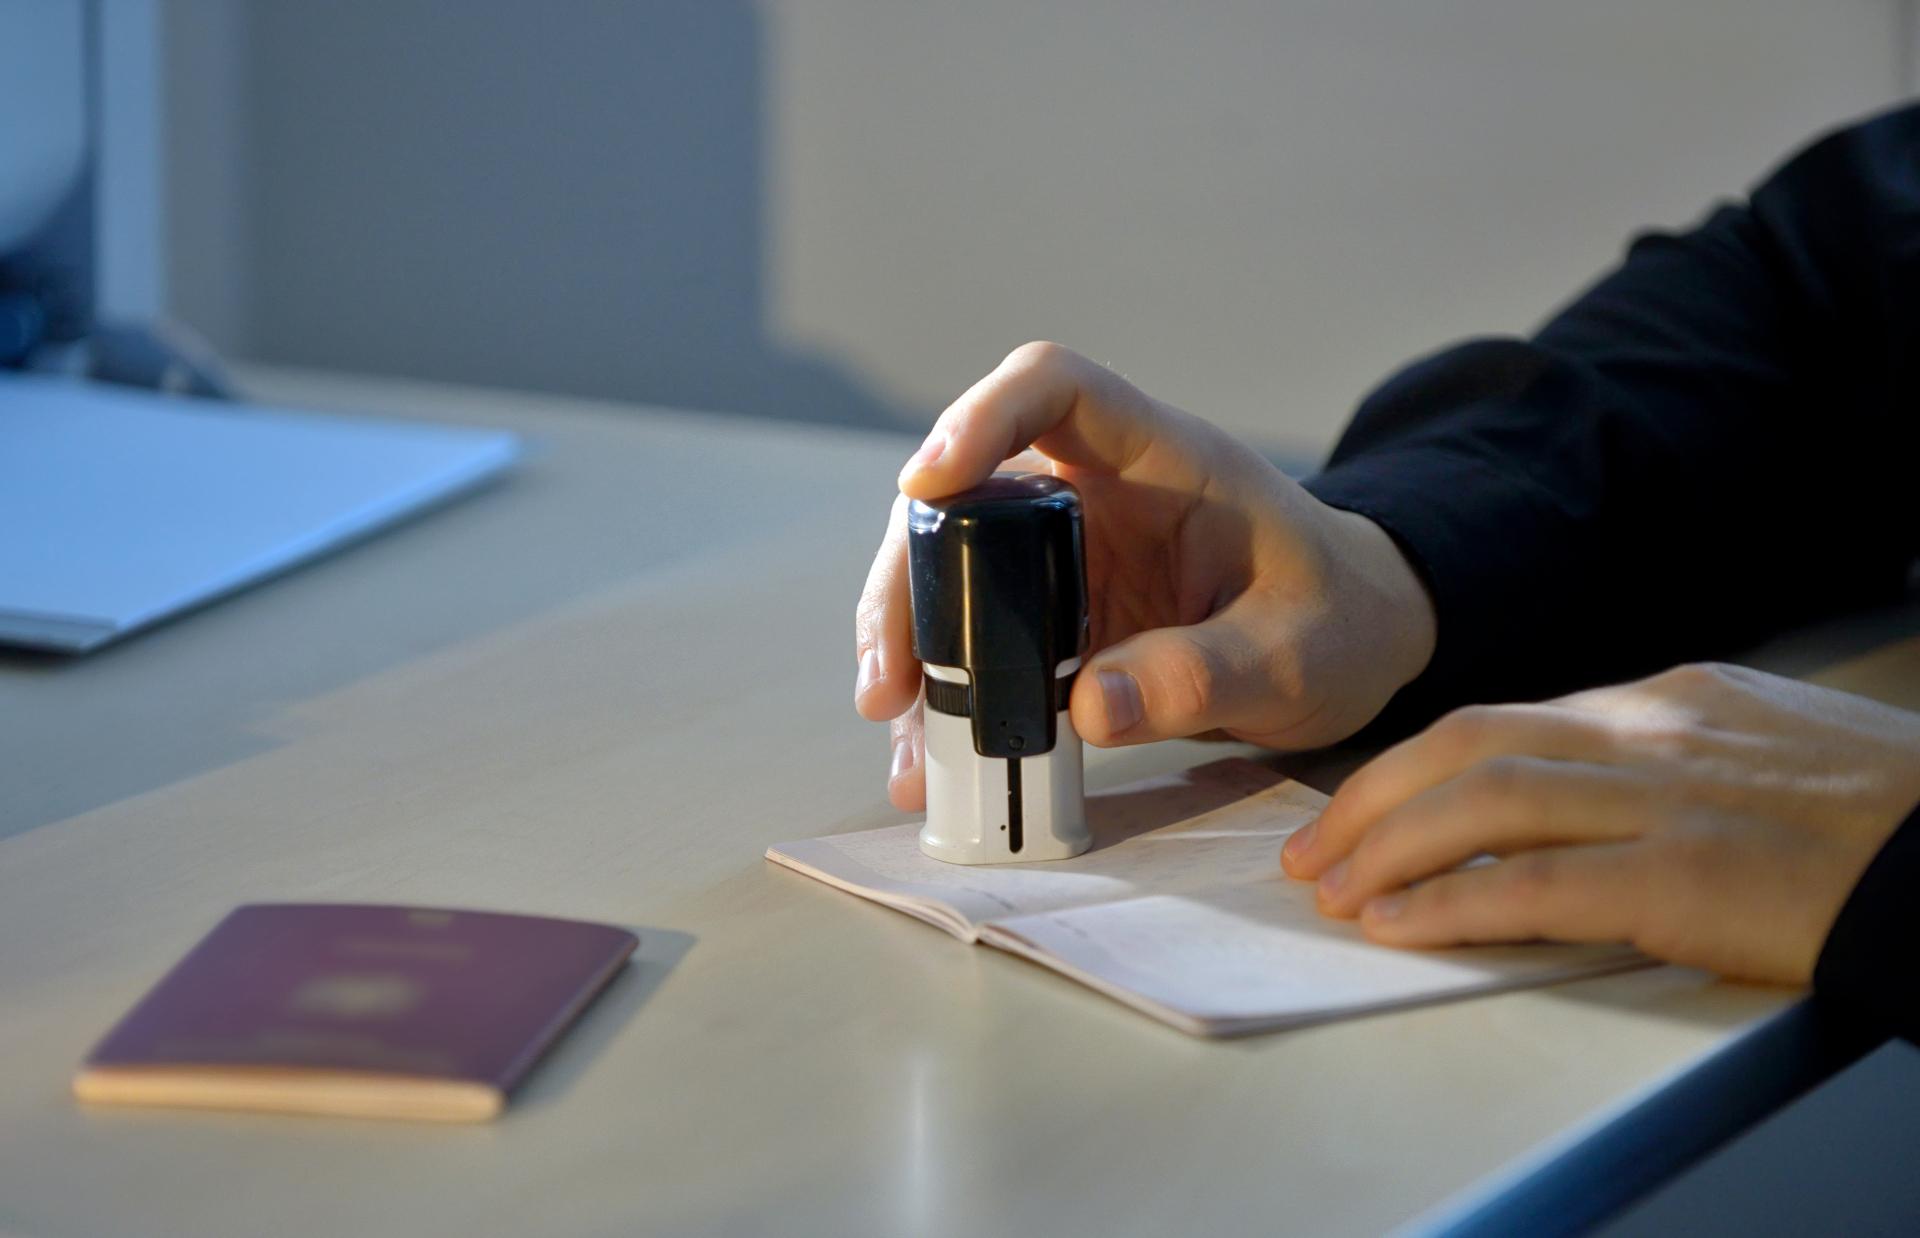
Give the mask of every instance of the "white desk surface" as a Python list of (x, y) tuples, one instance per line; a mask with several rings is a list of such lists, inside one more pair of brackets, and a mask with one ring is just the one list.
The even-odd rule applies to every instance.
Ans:
[[(524, 396), (270, 371), (251, 375), (262, 399), (509, 426), (544, 444), (510, 482), (392, 534), (83, 660), (0, 657), (0, 1231), (35, 1235), (414, 1234), (956, 1234), (1371, 1233), (1407, 1220), (1709, 1053), (1792, 996), (1666, 969), (1219, 1044), (1189, 1039), (1014, 957), (975, 947), (764, 862), (768, 842), (900, 820), (884, 801), (885, 738), (850, 709), (852, 604), (885, 515), (906, 438)], [(66, 1090), (76, 1059), (167, 967), (235, 903), (293, 899), (393, 901), (549, 913), (631, 925), (644, 939), (640, 960), (547, 1061), (501, 1121), (476, 1128), (77, 1107)], [(1094, 756), (1090, 779), (1105, 785), (1240, 749), (1175, 744)], [(1920, 654), (1900, 654), (1910, 704)], [(1886, 666), (1839, 672), (1878, 685)]]

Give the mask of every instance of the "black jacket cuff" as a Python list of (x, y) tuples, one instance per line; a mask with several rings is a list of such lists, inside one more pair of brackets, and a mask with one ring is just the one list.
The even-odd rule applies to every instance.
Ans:
[(1920, 1040), (1920, 809), (1918, 805), (1875, 856), (1839, 913), (1816, 964), (1813, 983), (1816, 997), (1823, 1003), (1887, 1032), (1910, 1040)]

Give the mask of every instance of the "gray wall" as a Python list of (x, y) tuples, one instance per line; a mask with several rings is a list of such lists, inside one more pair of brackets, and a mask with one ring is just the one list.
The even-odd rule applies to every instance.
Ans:
[(1404, 357), (1466, 332), (1525, 329), (1615, 255), (1634, 228), (1682, 223), (1751, 180), (1813, 130), (1899, 98), (1914, 35), (1897, 0), (1335, 0), (1172, 5), (1135, 0), (982, 0), (952, 5), (850, 0), (511, 3), (507, 0), (172, 0), (173, 283), (176, 309), (240, 356), (847, 422), (921, 421), (1022, 339), (1052, 336), (1114, 363), (1151, 389), (1262, 441), (1318, 450), (1371, 382)]
[[(0, 128), (0, 255), (5, 255), (33, 239), (81, 177), (85, 160), (85, 128), (84, 29), (80, 10), (59, 0), (5, 0), (0, 19), (7, 23), (6, 38), (0, 38)], [(14, 118), (30, 117), (35, 123), (18, 123)]]

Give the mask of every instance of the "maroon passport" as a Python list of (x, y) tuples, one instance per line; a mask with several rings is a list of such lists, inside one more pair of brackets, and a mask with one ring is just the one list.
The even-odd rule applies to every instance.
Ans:
[(617, 973), (639, 942), (625, 929), (585, 922), (497, 913), (354, 904), (264, 904), (237, 907), (149, 992), (94, 1050), (73, 1082), (76, 1096), (92, 1102), (246, 1109), (476, 1122), (495, 1116), (529, 1069)]

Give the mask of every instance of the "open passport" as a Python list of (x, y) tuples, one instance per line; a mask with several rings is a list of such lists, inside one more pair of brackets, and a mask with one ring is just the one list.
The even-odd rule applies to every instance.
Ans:
[(1094, 849), (1074, 859), (1017, 865), (957, 866), (927, 857), (918, 850), (918, 823), (779, 844), (767, 851), (769, 860), (928, 922), (967, 942), (983, 943), (1025, 957), (1188, 1033), (1209, 1037), (1246, 1034), (1510, 989), (1542, 985), (1647, 965), (1651, 961), (1628, 947), (1533, 944), (1431, 951), (1399, 950), (1367, 943), (1357, 926), (1318, 914), (1311, 885), (1285, 877), (1277, 860), (1284, 838), (1319, 814), (1328, 797), (1248, 760), (1229, 759), (1087, 797)]

